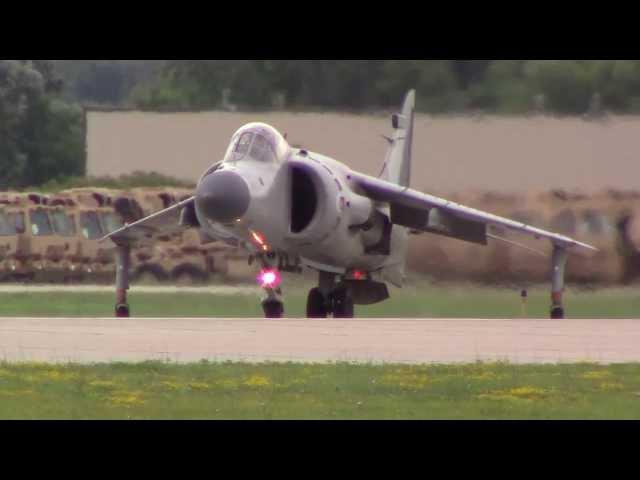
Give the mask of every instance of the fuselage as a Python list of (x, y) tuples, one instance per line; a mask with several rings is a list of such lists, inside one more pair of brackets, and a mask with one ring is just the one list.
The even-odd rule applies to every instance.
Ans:
[[(377, 205), (355, 190), (350, 180), (350, 170), (345, 164), (321, 154), (291, 147), (277, 130), (266, 124), (255, 123), (244, 126), (233, 135), (230, 145), (223, 160), (215, 165), (199, 180), (196, 213), (202, 228), (213, 236), (232, 244), (242, 246), (254, 255), (275, 253), (299, 257), (303, 264), (319, 270), (342, 274), (353, 270), (376, 271), (403, 255), (402, 244), (407, 236), (403, 229), (391, 229), (385, 214), (386, 205)], [(383, 238), (386, 233), (392, 245), (385, 253)], [(394, 246), (399, 255), (392, 256)]]

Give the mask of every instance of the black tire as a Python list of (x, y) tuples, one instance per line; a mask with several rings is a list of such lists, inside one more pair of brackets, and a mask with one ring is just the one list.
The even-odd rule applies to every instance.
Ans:
[(313, 288), (309, 293), (307, 303), (307, 318), (327, 318), (328, 314), (326, 300), (324, 296), (318, 288)]
[(130, 316), (130, 310), (129, 305), (125, 304), (120, 304), (115, 306), (115, 314), (116, 318), (129, 318)]
[(284, 306), (282, 302), (275, 300), (268, 300), (262, 303), (265, 318), (282, 318), (284, 314)]
[(171, 275), (172, 281), (183, 284), (200, 285), (206, 283), (209, 279), (208, 273), (194, 265), (187, 264), (178, 266), (174, 269)]
[(332, 305), (334, 318), (354, 318), (354, 304), (353, 299), (348, 288), (340, 288), (332, 294)]
[(147, 277), (151, 277), (156, 281), (160, 283), (168, 281), (169, 277), (163, 268), (157, 265), (151, 264), (141, 266), (136, 270), (133, 276), (135, 283), (140, 282), (143, 278)]
[(563, 308), (558, 306), (554, 306), (556, 307), (552, 307), (550, 315), (551, 319), (564, 319), (565, 317), (565, 313)]

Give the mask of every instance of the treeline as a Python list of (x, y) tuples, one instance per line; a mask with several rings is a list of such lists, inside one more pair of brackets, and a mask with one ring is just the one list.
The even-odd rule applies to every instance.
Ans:
[(65, 83), (64, 96), (68, 99), (92, 104), (118, 106), (129, 104), (130, 94), (136, 86), (152, 82), (160, 72), (165, 62), (161, 60), (53, 60), (55, 67)]
[(523, 114), (538, 111), (554, 114), (577, 115), (593, 112), (640, 113), (640, 61), (636, 60), (276, 60), (192, 60), (170, 61), (155, 60), (59, 61), (55, 65), (66, 81), (66, 97), (85, 103), (153, 109), (200, 109), (253, 110), (276, 109), (299, 110), (310, 109), (366, 111), (395, 108), (406, 90), (417, 88), (419, 110), (432, 113), (456, 113), (481, 112), (503, 114)]
[(83, 119), (81, 107), (67, 102), (62, 99), (64, 83), (57, 74), (51, 61), (41, 60), (0, 60), (0, 190), (25, 187), (29, 185), (40, 185), (54, 178), (70, 175), (84, 175), (85, 169)]
[(405, 92), (412, 87), (417, 90), (419, 110), (432, 113), (471, 113), (524, 114), (536, 111), (564, 115), (610, 112), (621, 113), (640, 113), (640, 60), (401, 60), (187, 60), (175, 61), (153, 60), (0, 60), (0, 189), (29, 187), (85, 174), (84, 137), (82, 104), (93, 104), (161, 110), (330, 110), (363, 112), (397, 108)]
[(129, 100), (135, 106), (151, 109), (173, 108), (178, 109), (322, 109), (363, 111), (396, 107), (404, 93), (411, 88), (417, 88), (419, 109), (430, 113), (465, 113), (477, 111), (502, 114), (518, 114), (540, 111), (556, 114), (571, 115), (609, 111), (620, 113), (640, 113), (640, 60), (452, 60), (389, 61), (371, 60), (278, 60), (190, 61), (168, 61), (150, 84), (141, 84), (133, 88)]

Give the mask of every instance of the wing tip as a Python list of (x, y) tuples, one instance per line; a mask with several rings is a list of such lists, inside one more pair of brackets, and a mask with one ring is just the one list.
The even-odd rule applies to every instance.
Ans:
[(591, 245), (573, 240), (572, 240), (569, 246), (581, 247), (582, 248), (596, 252), (602, 251), (598, 248)]

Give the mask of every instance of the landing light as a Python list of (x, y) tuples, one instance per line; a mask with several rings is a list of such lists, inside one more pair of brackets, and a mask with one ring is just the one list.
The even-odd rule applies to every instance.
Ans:
[(257, 278), (258, 284), (263, 288), (277, 288), (281, 283), (281, 276), (279, 271), (274, 269), (263, 269), (260, 273)]

